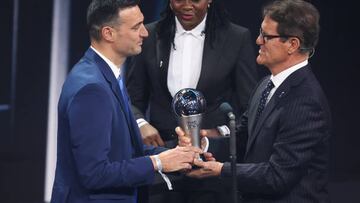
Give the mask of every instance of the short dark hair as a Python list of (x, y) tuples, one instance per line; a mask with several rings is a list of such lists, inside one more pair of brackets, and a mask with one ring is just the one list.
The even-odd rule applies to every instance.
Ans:
[(266, 15), (278, 23), (277, 33), (280, 35), (296, 36), (301, 40), (300, 51), (302, 53), (311, 52), (315, 47), (318, 41), (319, 37), (320, 28), (319, 21), (320, 15), (318, 11), (315, 6), (310, 3), (303, 0), (277, 0), (267, 5), (263, 8), (263, 19)]
[(110, 25), (114, 24), (118, 22), (118, 14), (119, 10), (130, 7), (135, 6), (139, 4), (139, 0), (92, 0), (92, 1), (89, 6), (87, 12), (87, 24), (89, 31), (90, 38), (97, 40), (100, 40), (101, 36), (101, 31), (102, 27), (106, 25)]
[[(227, 12), (222, 4), (221, 0), (213, 0), (210, 7), (208, 9), (205, 30), (205, 36), (210, 39), (210, 45), (212, 46), (215, 40), (216, 36), (216, 30), (221, 27), (225, 27), (229, 25), (230, 21)], [(165, 9), (161, 14), (161, 18), (157, 27), (157, 32), (160, 37), (161, 38), (171, 42), (175, 48), (174, 40), (175, 34), (175, 16), (170, 6), (170, 0), (167, 0), (167, 5)]]

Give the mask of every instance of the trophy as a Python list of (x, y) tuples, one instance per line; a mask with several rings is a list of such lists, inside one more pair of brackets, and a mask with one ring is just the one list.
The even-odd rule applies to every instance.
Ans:
[(202, 115), (205, 111), (206, 106), (206, 102), (204, 97), (202, 93), (194, 89), (190, 88), (184, 88), (177, 92), (174, 97), (172, 102), (172, 106), (174, 111), (178, 118), (180, 127), (185, 131), (186, 136), (191, 137), (191, 142), (193, 146), (201, 148), (205, 151), (207, 150), (203, 149), (208, 147), (208, 139), (202, 140), (207, 143), (202, 144), (200, 138), (201, 138), (200, 133), (201, 126), (202, 120)]

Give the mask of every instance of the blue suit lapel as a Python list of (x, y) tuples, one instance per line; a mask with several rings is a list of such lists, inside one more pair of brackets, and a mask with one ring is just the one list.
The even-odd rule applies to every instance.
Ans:
[(99, 56), (90, 48), (86, 51), (85, 56), (85, 57), (89, 58), (92, 61), (96, 63), (104, 77), (109, 84), (114, 94), (119, 102), (122, 106), (123, 109), (125, 109), (123, 105), (124, 105), (121, 101), (121, 93), (119, 87), (118, 82), (110, 68), (103, 59)]
[(142, 143), (140, 133), (136, 122), (129, 107), (127, 109), (124, 102), (130, 102), (123, 98), (122, 93), (121, 93), (118, 81), (115, 77), (114, 74), (111, 69), (103, 59), (99, 56), (90, 48), (85, 52), (85, 57), (89, 58), (92, 61), (96, 63), (103, 75), (105, 79), (106, 79), (110, 86), (112, 91), (116, 97), (125, 115), (129, 130), (131, 134), (130, 137), (135, 150), (135, 155), (138, 156), (142, 155), (143, 153)]

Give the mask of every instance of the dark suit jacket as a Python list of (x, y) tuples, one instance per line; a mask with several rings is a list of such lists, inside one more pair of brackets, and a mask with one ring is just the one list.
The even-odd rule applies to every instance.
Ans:
[[(205, 38), (201, 74), (196, 89), (200, 91), (204, 94), (207, 104), (207, 109), (204, 120), (203, 128), (213, 128), (220, 125), (226, 124), (225, 117), (222, 112), (216, 111), (220, 104), (224, 102), (229, 102), (237, 113), (241, 113), (245, 111), (252, 89), (254, 88), (258, 79), (253, 48), (250, 33), (247, 29), (230, 23), (228, 27), (216, 30), (216, 39), (211, 47), (209, 38)], [(135, 110), (134, 111), (136, 118), (143, 118), (149, 103), (150, 107), (150, 123), (159, 130), (160, 134), (164, 140), (174, 139), (171, 135), (176, 135), (174, 130), (178, 123), (171, 107), (172, 101), (172, 97), (168, 89), (167, 80), (168, 67), (170, 54), (171, 42), (159, 37), (156, 28), (157, 22), (147, 25), (149, 33), (149, 37), (144, 40), (143, 49), (142, 53), (135, 57), (129, 70), (127, 76), (127, 87)]]
[(154, 176), (153, 164), (147, 154), (153, 154), (164, 150), (164, 149), (143, 146), (136, 122), (130, 112), (126, 111), (118, 83), (110, 67), (93, 50), (89, 48), (82, 59), (75, 65), (64, 83), (58, 106), (58, 146), (56, 175), (53, 188), (51, 203), (77, 203), (92, 202), (96, 203), (117, 202), (133, 202), (137, 195), (137, 187), (152, 183)]
[[(330, 112), (326, 98), (318, 82), (312, 72), (309, 65), (292, 73), (278, 88), (265, 108), (257, 123), (254, 123), (255, 116), (261, 93), (264, 88), (269, 77), (265, 78), (259, 85), (251, 99), (248, 110), (244, 115), (239, 131), (243, 134), (248, 134), (248, 138), (244, 163), (237, 165), (237, 177), (239, 188), (246, 202), (328, 202), (327, 183), (327, 174), (329, 154), (329, 140), (331, 128)], [(231, 175), (229, 163), (225, 163), (221, 174), (227, 177)]]

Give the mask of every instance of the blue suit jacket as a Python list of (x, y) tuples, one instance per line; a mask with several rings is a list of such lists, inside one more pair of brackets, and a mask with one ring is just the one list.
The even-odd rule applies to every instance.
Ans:
[(78, 203), (89, 202), (99, 203), (114, 202), (135, 202), (137, 197), (137, 187), (152, 183), (154, 176), (154, 169), (150, 158), (145, 155), (158, 153), (166, 149), (149, 147), (142, 144), (139, 130), (131, 112), (126, 111), (118, 83), (110, 68), (90, 47), (82, 59), (75, 65), (64, 83), (58, 106), (58, 140), (57, 165), (51, 203), (74, 202)]
[[(327, 181), (329, 157), (329, 140), (331, 132), (331, 116), (326, 98), (309, 65), (292, 73), (277, 89), (266, 106), (257, 123), (255, 123), (255, 117), (262, 91), (265, 87), (269, 77), (260, 82), (252, 97), (248, 110), (244, 115), (239, 130), (239, 135), (248, 134), (244, 163), (237, 164), (237, 172), (238, 188), (243, 194), (244, 202), (274, 202), (278, 203), (293, 202), (328, 202)], [(231, 172), (229, 163), (225, 163), (221, 175), (230, 176)], [(238, 142), (244, 142), (244, 139), (239, 138)]]

